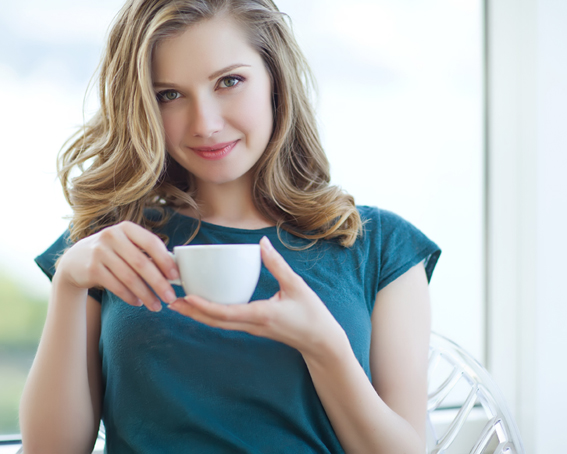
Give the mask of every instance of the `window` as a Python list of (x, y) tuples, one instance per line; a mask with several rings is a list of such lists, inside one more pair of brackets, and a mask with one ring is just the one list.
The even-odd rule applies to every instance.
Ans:
[[(410, 2), (391, 0), (276, 0), (281, 10), (291, 15), (298, 38), (312, 65), (319, 84), (318, 112), (323, 140), (330, 159), (333, 180), (355, 196), (359, 204), (377, 205), (396, 212), (414, 223), (441, 246), (444, 251), (432, 283), (434, 329), (457, 341), (472, 353), (482, 359), (484, 336), (483, 226), (482, 7), (481, 0), (417, 0)], [(0, 85), (3, 164), (0, 168), (0, 188), (5, 200), (0, 243), (0, 434), (18, 433), (17, 406), (22, 386), (34, 353), (45, 314), (49, 284), (32, 259), (50, 245), (66, 227), (69, 211), (55, 176), (55, 156), (64, 142), (83, 121), (83, 96), (89, 80), (97, 65), (106, 30), (123, 1), (36, 0), (25, 3), (11, 2), (0, 7)], [(92, 95), (86, 102), (85, 117), (89, 118), (97, 97)]]
[(3, 219), (0, 234), (0, 436), (19, 433), (17, 413), (20, 396), (26, 376), (34, 356), (46, 313), (49, 282), (33, 261), (34, 257), (47, 248), (65, 229), (68, 222), (62, 218), (70, 213), (55, 177), (55, 161), (57, 153), (65, 141), (83, 121), (83, 98), (89, 80), (97, 66), (107, 27), (122, 4), (120, 0), (77, 2), (69, 0), (51, 0), (47, 2), (37, 0), (27, 3), (3, 2), (0, 8), (0, 97), (2, 101), (0, 112), (2, 163), (0, 167), (0, 190), (4, 194)]
[(375, 205), (396, 212), (415, 224), (444, 250), (432, 280), (433, 329), (457, 342), (481, 361), (484, 355), (484, 246), (483, 3), (479, 0), (429, 0), (407, 1), (385, 0), (313, 0), (308, 2), (279, 0), (278, 5), (292, 17), (295, 30), (311, 64), (320, 87), (319, 117), (325, 148), (330, 160), (333, 180), (355, 196), (357, 203)]

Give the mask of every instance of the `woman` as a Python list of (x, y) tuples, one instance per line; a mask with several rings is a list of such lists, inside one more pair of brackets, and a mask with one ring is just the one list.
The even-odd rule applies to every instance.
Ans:
[[(101, 416), (107, 430), (107, 452), (309, 453), (314, 452), (423, 453), (425, 444), (426, 371), (429, 333), (428, 282), (440, 252), (420, 231), (391, 213), (369, 207), (356, 207), (352, 198), (329, 184), (328, 164), (320, 144), (307, 90), (309, 70), (282, 15), (270, 0), (128, 0), (110, 34), (100, 76), (101, 110), (60, 157), (60, 176), (74, 215), (68, 231), (36, 261), (54, 282), (44, 332), (21, 401), (21, 427), (25, 452), (87, 453), (92, 449)], [(252, 243), (260, 241), (264, 266), (252, 304), (226, 307), (206, 301), (169, 284), (179, 274), (167, 250), (179, 244)]]

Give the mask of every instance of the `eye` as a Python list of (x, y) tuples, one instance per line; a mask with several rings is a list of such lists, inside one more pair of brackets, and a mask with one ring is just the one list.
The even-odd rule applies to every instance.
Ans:
[(156, 95), (158, 102), (169, 102), (174, 100), (180, 97), (181, 96), (179, 92), (175, 90), (167, 90), (160, 92)]
[(236, 86), (241, 82), (243, 81), (243, 77), (230, 75), (229, 76), (223, 77), (219, 82), (219, 87), (222, 88), (232, 88)]

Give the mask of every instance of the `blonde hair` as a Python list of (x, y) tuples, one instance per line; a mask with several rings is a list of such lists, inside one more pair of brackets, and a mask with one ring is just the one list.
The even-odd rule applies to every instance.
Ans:
[[(128, 0), (118, 15), (110, 34), (100, 70), (99, 84), (100, 110), (59, 156), (58, 169), (65, 196), (73, 209), (70, 227), (72, 240), (77, 241), (119, 221), (128, 220), (151, 229), (159, 226), (144, 215), (146, 208), (175, 207), (190, 207), (198, 212), (191, 175), (167, 154), (161, 116), (152, 83), (151, 64), (154, 49), (160, 41), (180, 34), (191, 24), (225, 13), (245, 27), (252, 45), (262, 57), (273, 82), (274, 128), (268, 147), (254, 167), (253, 199), (257, 208), (265, 217), (274, 221), (278, 228), (312, 240), (336, 238), (343, 246), (351, 246), (362, 231), (362, 223), (352, 197), (330, 183), (329, 164), (321, 145), (310, 100), (313, 79), (308, 65), (285, 19), (271, 0)], [(71, 177), (76, 168), (81, 172), (78, 176)]]

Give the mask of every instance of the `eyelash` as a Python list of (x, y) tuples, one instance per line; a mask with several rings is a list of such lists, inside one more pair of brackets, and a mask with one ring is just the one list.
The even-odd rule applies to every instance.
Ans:
[(178, 96), (174, 99), (166, 99), (166, 95), (169, 93), (177, 93), (177, 96), (181, 94), (175, 90), (168, 89), (170, 90), (165, 90), (160, 92), (156, 94), (156, 96), (158, 103), (166, 103), (171, 102), (179, 98), (179, 96)]
[[(236, 87), (240, 85), (245, 79), (244, 77), (236, 75), (228, 75), (221, 78), (217, 84), (217, 87), (221, 89), (231, 89)], [(172, 89), (168, 89), (160, 92), (155, 95), (159, 103), (166, 103), (174, 101), (180, 97), (180, 93), (177, 91)], [(233, 85), (228, 87), (219, 87), (221, 83), (228, 80), (234, 80), (237, 82)], [(166, 96), (169, 93), (175, 93), (179, 96), (173, 99), (167, 99)]]
[(217, 85), (217, 86), (221, 84), (223, 81), (230, 80), (235, 80), (238, 82), (233, 85), (234, 86), (228, 87), (222, 87), (228, 89), (233, 88), (237, 86), (242, 82), (245, 80), (242, 76), (234, 75), (228, 75), (223, 77), (222, 77)]

